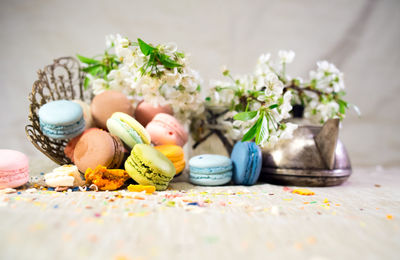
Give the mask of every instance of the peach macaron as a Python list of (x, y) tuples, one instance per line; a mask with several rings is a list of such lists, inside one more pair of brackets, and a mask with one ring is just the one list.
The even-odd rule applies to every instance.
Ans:
[(156, 106), (144, 101), (141, 101), (137, 106), (135, 112), (135, 119), (145, 127), (156, 115), (160, 113), (164, 113), (172, 115), (173, 113), (172, 107), (168, 105), (166, 106)]
[(127, 114), (133, 117), (134, 109), (132, 105), (132, 101), (128, 99), (126, 95), (121, 92), (112, 90), (107, 90), (95, 96), (93, 99), (90, 107), (93, 120), (96, 126), (102, 129), (107, 129), (106, 122), (111, 117), (113, 113), (118, 112), (122, 112)]
[(99, 165), (101, 165), (112, 169), (117, 168), (123, 163), (125, 149), (121, 141), (118, 137), (112, 135), (107, 132), (100, 129), (92, 129), (82, 135), (76, 144), (73, 154), (73, 160), (75, 164), (78, 168), (80, 172), (85, 172), (89, 168), (95, 169)]

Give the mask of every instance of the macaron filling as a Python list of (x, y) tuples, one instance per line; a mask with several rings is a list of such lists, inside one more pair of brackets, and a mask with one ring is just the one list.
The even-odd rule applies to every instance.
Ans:
[(39, 120), (42, 132), (48, 135), (54, 136), (57, 137), (62, 137), (67, 136), (67, 138), (72, 137), (83, 132), (83, 131), (85, 127), (85, 122), (83, 116), (82, 116), (79, 121), (69, 125), (57, 125), (43, 122), (42, 120)]
[(29, 176), (28, 172), (21, 172), (14, 174), (10, 175), (6, 175), (0, 176), (0, 183), (15, 181), (20, 180), (27, 178), (29, 178)]
[(189, 167), (191, 172), (195, 173), (208, 175), (222, 173), (227, 171), (231, 171), (232, 169), (232, 165), (227, 165), (229, 166), (221, 166), (215, 167), (203, 168), (191, 166)]
[(145, 142), (143, 140), (142, 138), (134, 129), (121, 119), (113, 117), (110, 118), (110, 119), (120, 124), (134, 140), (137, 144), (141, 144)]

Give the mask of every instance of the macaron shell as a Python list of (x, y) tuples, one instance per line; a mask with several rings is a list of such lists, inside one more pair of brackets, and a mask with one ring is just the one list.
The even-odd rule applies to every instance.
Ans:
[(87, 129), (81, 134), (80, 135), (73, 138), (69, 141), (64, 149), (64, 153), (68, 159), (69, 158), (73, 163), (74, 161), (74, 152), (76, 145), (81, 137), (86, 133), (94, 129), (98, 129), (96, 128), (90, 128), (88, 129)]
[(184, 170), (186, 164), (184, 160), (181, 161), (173, 162), (173, 164), (176, 170), (176, 174), (178, 174)]
[(153, 147), (158, 150), (168, 157), (172, 162), (176, 161), (180, 161), (184, 159), (184, 152), (181, 146), (175, 145), (161, 145)]
[(107, 120), (107, 127), (110, 132), (111, 133), (119, 137), (126, 144), (132, 149), (134, 145), (142, 143), (146, 144), (150, 144), (150, 136), (145, 129), (140, 123), (130, 116), (124, 113), (116, 112)]
[(39, 114), (40, 121), (46, 124), (56, 125), (61, 126), (68, 126), (77, 122), (83, 117), (83, 111), (80, 105), (74, 102), (67, 100), (58, 100), (56, 101), (52, 101), (47, 103), (40, 107), (38, 114)]
[(120, 139), (111, 135), (107, 132), (99, 129), (93, 129), (82, 136), (76, 145), (74, 152), (74, 160), (75, 164), (81, 172), (85, 172), (88, 167), (93, 169), (100, 165), (110, 168), (118, 168), (122, 162), (124, 154), (123, 155), (124, 149)]
[(231, 158), (233, 165), (233, 180), (235, 184), (242, 185), (254, 185), (257, 181), (259, 177), (261, 169), (261, 157), (262, 159), (261, 149), (253, 142), (237, 142), (234, 147), (231, 154)]
[(24, 154), (18, 151), (5, 149), (0, 149), (0, 189), (7, 188), (13, 188), (18, 187), (23, 185), (29, 181), (29, 162), (28, 157)]
[(158, 113), (153, 119), (146, 127), (146, 129), (150, 135), (153, 143), (156, 145), (162, 145), (171, 144), (175, 145), (184, 146), (188, 139), (188, 135), (181, 124), (173, 116), (163, 113)]
[(91, 111), (92, 115), (95, 125), (103, 129), (106, 129), (106, 125), (107, 119), (111, 117), (113, 113), (118, 112), (122, 112), (132, 116), (134, 112), (133, 106), (131, 101), (122, 93), (118, 91), (108, 90), (110, 91), (105, 91), (94, 97), (91, 104)]
[(147, 102), (143, 101), (137, 105), (135, 112), (135, 118), (138, 122), (144, 126), (148, 126), (147, 125), (154, 117), (156, 115), (160, 113), (164, 113), (172, 115), (173, 113), (172, 107), (168, 105), (166, 106), (155, 106)]
[(209, 186), (215, 186), (222, 185), (226, 184), (230, 182), (232, 178), (232, 173), (231, 171), (220, 174), (216, 174), (212, 175), (206, 174), (196, 174), (190, 173), (189, 179), (191, 183), (196, 184), (194, 185)]
[(199, 155), (191, 158), (189, 162), (189, 167), (191, 172), (202, 174), (213, 174), (226, 172), (232, 170), (232, 162), (228, 157), (220, 155), (212, 154), (202, 154), (204, 155)]
[(252, 150), (252, 156), (253, 160), (252, 167), (252, 173), (250, 176), (249, 183), (248, 181), (247, 185), (254, 185), (258, 180), (261, 172), (262, 164), (262, 152), (260, 147), (253, 142), (252, 142), (251, 146)]
[(177, 145), (162, 145), (153, 147), (165, 155), (173, 164), (176, 170), (176, 174), (178, 174), (184, 170), (185, 166), (184, 153), (183, 148)]

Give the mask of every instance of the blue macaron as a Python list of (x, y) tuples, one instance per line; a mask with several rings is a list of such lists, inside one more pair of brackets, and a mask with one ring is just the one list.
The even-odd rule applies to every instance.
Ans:
[(253, 142), (237, 142), (234, 146), (231, 154), (231, 158), (233, 165), (233, 180), (235, 184), (242, 185), (254, 185), (257, 181), (259, 177), (261, 169), (262, 163), (262, 155), (260, 147)]
[(85, 122), (83, 117), (83, 113), (82, 109), (80, 105), (74, 102), (66, 100), (60, 100), (47, 103), (39, 109), (39, 117), (40, 127), (43, 134), (51, 138), (56, 139), (69, 139), (77, 136), (83, 132), (85, 127)]
[(189, 178), (190, 182), (197, 185), (208, 186), (213, 186), (222, 185), (227, 183), (231, 181), (232, 177), (232, 161), (228, 157), (220, 155), (210, 154), (202, 154), (194, 157), (190, 159), (189, 164), (190, 171)]

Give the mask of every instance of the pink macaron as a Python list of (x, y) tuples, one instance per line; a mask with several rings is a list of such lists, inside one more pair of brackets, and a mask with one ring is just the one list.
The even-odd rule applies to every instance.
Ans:
[(188, 138), (188, 134), (178, 120), (172, 116), (168, 114), (162, 113), (158, 113), (153, 119), (146, 127), (147, 132), (150, 134), (152, 142), (156, 145), (163, 145), (170, 144), (182, 146), (187, 142)]
[(28, 157), (24, 154), (17, 151), (4, 149), (0, 149), (0, 189), (9, 188), (13, 188), (21, 186), (25, 184), (29, 181), (29, 162)]

